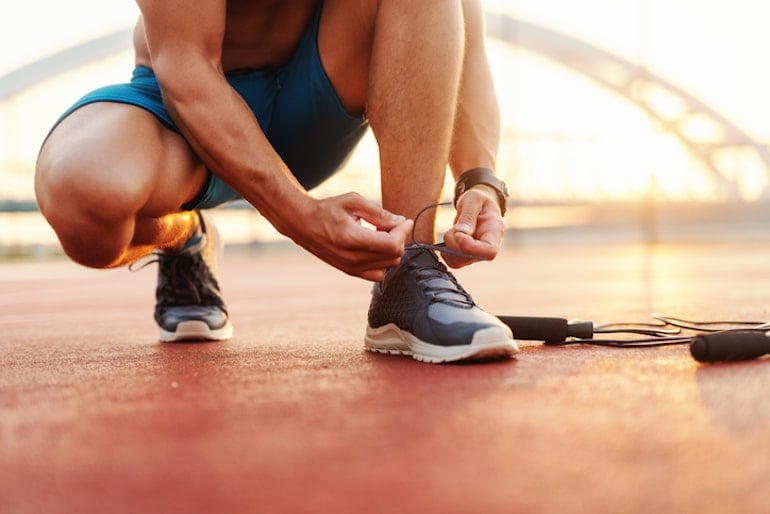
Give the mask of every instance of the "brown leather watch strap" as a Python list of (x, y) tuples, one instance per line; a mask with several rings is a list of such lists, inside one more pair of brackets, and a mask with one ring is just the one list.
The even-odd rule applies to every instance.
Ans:
[(494, 189), (497, 193), (501, 214), (504, 215), (506, 211), (506, 202), (509, 195), (505, 183), (494, 175), (494, 171), (488, 168), (474, 168), (462, 173), (458, 178), (455, 187), (454, 205), (456, 206), (461, 195), (466, 191), (475, 185), (484, 184)]

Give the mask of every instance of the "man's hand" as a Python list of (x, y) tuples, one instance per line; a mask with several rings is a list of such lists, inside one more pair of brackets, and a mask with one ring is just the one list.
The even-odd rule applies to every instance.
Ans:
[[(406, 241), (412, 229), (413, 221), (391, 213), (371, 203), (357, 193), (348, 193), (338, 196), (320, 200), (309, 198), (310, 208), (307, 214), (303, 213), (298, 219), (299, 226), (288, 234), (296, 243), (324, 261), (348, 274), (374, 281), (381, 281), (387, 269), (398, 265), (403, 254)], [(362, 225), (362, 220), (373, 226), (376, 230)]]
[(479, 259), (468, 259), (446, 253), (442, 257), (450, 267), (457, 268), (464, 266), (481, 259), (490, 260), (495, 258), (502, 242), (505, 227), (496, 193), (492, 188), (484, 185), (477, 185), (462, 194), (457, 203), (457, 213), (454, 226), (444, 234), (444, 242), (448, 248), (479, 257)]

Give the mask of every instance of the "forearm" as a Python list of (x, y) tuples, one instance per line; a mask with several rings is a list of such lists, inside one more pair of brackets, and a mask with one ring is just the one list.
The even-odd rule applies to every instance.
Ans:
[(206, 63), (189, 62), (181, 64), (155, 66), (164, 96), (164, 102), (184, 137), (205, 165), (255, 207), (283, 234), (293, 237), (293, 229), (289, 224), (292, 218), (285, 216), (286, 212), (298, 212), (308, 203), (309, 197), (271, 146), (245, 102), (229, 85), (222, 74)]
[[(203, 163), (262, 213), (277, 230), (324, 261), (350, 274), (372, 280), (382, 280), (385, 270), (399, 263), (412, 222), (386, 211), (358, 195), (350, 194), (319, 200), (311, 198), (295, 178), (267, 139), (250, 109), (239, 95), (228, 84), (223, 72), (222, 53), (228, 17), (226, 0), (188, 0), (184, 2), (167, 2), (155, 0), (137, 0), (143, 15), (144, 41), (139, 30), (137, 43), (147, 51), (136, 53), (149, 60), (161, 87), (165, 104), (183, 136)], [(362, 220), (372, 225), (376, 230), (363, 225)]]
[(479, 4), (473, 1), (464, 3), (464, 11), (466, 26), (466, 45), (451, 148), (449, 159), (449, 164), (455, 178), (468, 169), (479, 167), (495, 169), (496, 159), (500, 136), (500, 115), (492, 77), (486, 54), (484, 38), (483, 13)]
[(250, 109), (226, 81), (222, 66), (222, 46), (227, 24), (227, 0), (189, 0), (185, 2), (165, 2), (153, 0), (136, 0), (142, 13), (141, 29), (136, 32), (137, 55), (149, 60), (161, 87), (164, 102), (182, 134), (203, 163), (259, 210), (278, 230), (293, 238), (297, 223), (286, 212), (303, 213), (313, 202), (295, 179), (267, 140)]

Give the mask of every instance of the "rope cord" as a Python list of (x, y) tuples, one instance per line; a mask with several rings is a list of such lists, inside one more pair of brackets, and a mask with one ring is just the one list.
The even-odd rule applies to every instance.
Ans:
[(419, 218), (427, 211), (431, 209), (437, 209), (442, 206), (451, 206), (454, 204), (448, 201), (429, 204), (420, 210), (415, 217), (412, 229), (411, 238), (412, 236), (412, 246), (435, 251), (445, 254), (453, 255), (458, 257), (477, 261), (484, 260), (489, 260), (484, 257), (473, 255), (446, 247), (445, 243), (424, 243), (417, 241), (416, 234), (416, 229)]
[[(645, 336), (643, 337), (613, 338), (612, 337), (570, 338), (562, 344), (586, 344), (600, 346), (622, 348), (638, 348), (690, 344), (697, 335), (705, 333), (720, 333), (740, 330), (763, 332), (770, 329), (770, 322), (737, 320), (699, 321), (661, 315), (652, 314), (653, 322), (618, 322), (598, 325), (593, 328), (593, 335), (612, 335)], [(425, 243), (417, 241), (416, 228), (419, 218), (428, 210), (446, 206), (453, 206), (451, 201), (430, 204), (421, 209), (415, 217), (412, 233), (412, 245), (418, 247), (473, 260), (487, 260), (483, 257), (469, 254), (449, 248), (443, 243)]]

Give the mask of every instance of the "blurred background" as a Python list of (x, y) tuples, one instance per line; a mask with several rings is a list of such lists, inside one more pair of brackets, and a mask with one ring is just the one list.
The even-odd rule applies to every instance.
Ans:
[[(502, 114), (503, 133), (498, 170), (510, 189), (509, 241), (623, 241), (644, 242), (767, 239), (770, 219), (770, 103), (764, 100), (770, 88), (770, 73), (765, 68), (770, 6), (754, 0), (713, 1), (677, 0), (486, 0), (488, 47)], [(67, 3), (29, 0), (0, 18), (0, 191), (0, 257), (50, 255), (59, 252), (55, 237), (36, 210), (33, 189), (34, 162), (39, 145), (60, 113), (85, 92), (99, 85), (128, 80), (133, 64), (129, 34), (139, 11), (132, 1), (71, 0)], [(377, 200), (379, 183), (376, 150), (370, 134), (338, 175), (312, 193), (320, 197), (355, 190)], [(252, 208), (239, 203), (216, 212), (228, 243), (255, 246), (281, 239)], [(439, 230), (452, 222), (449, 208), (441, 216)], [(451, 183), (447, 180), (446, 199), (451, 198)]]

